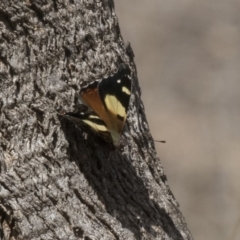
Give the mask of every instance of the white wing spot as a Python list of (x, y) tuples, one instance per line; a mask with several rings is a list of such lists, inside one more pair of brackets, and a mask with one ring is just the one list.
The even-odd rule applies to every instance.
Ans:
[(90, 115), (89, 118), (92, 119), (99, 119), (99, 117), (94, 115)]
[(121, 83), (121, 82), (120, 78), (118, 81), (117, 79), (117, 83)]

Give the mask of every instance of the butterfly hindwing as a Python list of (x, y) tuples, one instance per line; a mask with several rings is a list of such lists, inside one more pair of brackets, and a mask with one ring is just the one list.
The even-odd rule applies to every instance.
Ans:
[(112, 141), (111, 140), (111, 136), (106, 125), (102, 119), (96, 114), (93, 112), (84, 112), (74, 113), (70, 112), (65, 114), (64, 117), (65, 118), (76, 124), (81, 126), (84, 124), (88, 126), (97, 134), (103, 138), (108, 142)]

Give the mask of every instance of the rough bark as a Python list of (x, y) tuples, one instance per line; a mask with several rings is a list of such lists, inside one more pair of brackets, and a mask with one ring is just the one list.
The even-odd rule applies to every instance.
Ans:
[[(1, 166), (0, 185), (0, 193), (1, 239), (86, 239), (192, 239), (178, 205), (169, 188), (159, 159), (156, 155), (154, 144), (149, 130), (140, 96), (140, 92), (131, 47), (125, 48), (120, 32), (112, 0), (33, 0), (17, 1), (1, 0), (0, 5), (0, 162)], [(133, 87), (127, 123), (119, 147), (113, 149), (95, 135), (79, 128), (58, 116), (59, 110), (71, 111), (78, 98), (80, 86), (114, 73), (121, 62), (128, 65), (133, 73)]]

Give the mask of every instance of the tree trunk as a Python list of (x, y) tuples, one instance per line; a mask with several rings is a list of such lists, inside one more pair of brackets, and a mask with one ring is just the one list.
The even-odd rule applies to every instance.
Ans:
[[(1, 239), (67, 239), (89, 239), (192, 239), (177, 203), (168, 186), (160, 161), (157, 157), (153, 141), (149, 131), (140, 94), (131, 46), (125, 48), (120, 32), (112, 0), (27, 0), (23, 1), (13, 0), (1, 0), (0, 5), (0, 156), (1, 163), (0, 190)], [(58, 113), (62, 111), (71, 112), (77, 103), (81, 87), (93, 81), (113, 74), (122, 63), (130, 67), (132, 74), (132, 91), (127, 121), (119, 146), (114, 149), (90, 131), (81, 128), (60, 117)]]

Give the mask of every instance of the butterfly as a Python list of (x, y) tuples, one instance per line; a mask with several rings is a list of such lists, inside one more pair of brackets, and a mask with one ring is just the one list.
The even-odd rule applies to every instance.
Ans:
[(80, 91), (80, 99), (85, 105), (89, 107), (88, 111), (77, 113), (66, 113), (65, 117), (75, 123), (83, 123), (87, 125), (95, 132), (102, 137), (108, 142), (112, 142), (116, 146), (121, 136), (126, 119), (130, 99), (131, 91), (131, 86), (130, 69), (125, 67), (121, 67), (118, 72), (113, 75), (103, 79), (99, 81), (95, 81), (82, 88)]

